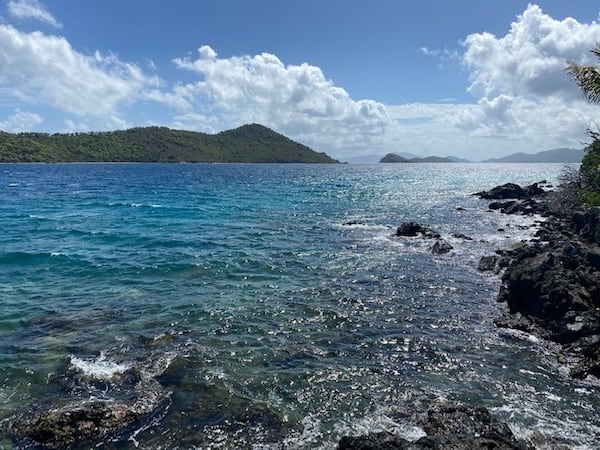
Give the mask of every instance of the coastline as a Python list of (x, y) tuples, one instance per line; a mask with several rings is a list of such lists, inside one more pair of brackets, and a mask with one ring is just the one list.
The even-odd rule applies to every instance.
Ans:
[[(537, 231), (532, 239), (508, 248), (499, 248), (494, 255), (482, 256), (478, 268), (479, 272), (490, 272), (502, 278), (496, 301), (506, 304), (506, 310), (493, 321), (498, 328), (528, 333), (534, 338), (559, 344), (558, 364), (568, 367), (568, 376), (579, 379), (600, 376), (600, 208), (585, 209), (565, 206), (560, 191), (547, 190), (546, 182), (542, 181), (528, 186), (521, 186), (511, 183), (473, 194), (491, 202), (488, 206), (490, 211), (497, 210), (504, 214), (541, 215), (546, 220), (537, 222)], [(359, 436), (346, 436), (340, 440), (338, 448), (343, 450), (409, 449), (434, 448), (479, 449), (489, 448), (518, 449), (534, 448), (517, 438), (506, 424), (494, 418), (486, 407), (473, 407), (458, 403), (441, 403), (432, 405), (426, 411), (413, 411), (408, 420), (425, 431), (426, 435), (412, 442), (389, 433), (377, 433)]]
[[(327, 273), (321, 286), (343, 288), (325, 296), (322, 289), (315, 289), (315, 296), (299, 304), (303, 308), (308, 305), (317, 305), (326, 311), (345, 312), (350, 319), (359, 318), (364, 325), (360, 341), (354, 340), (349, 343), (363, 342), (372, 345), (363, 351), (362, 346), (350, 345), (359, 350), (350, 358), (342, 360), (335, 352), (350, 339), (355, 339), (356, 331), (340, 334), (334, 326), (341, 322), (330, 314), (325, 316), (328, 322), (302, 328), (295, 339), (282, 341), (287, 347), (271, 347), (278, 352), (273, 359), (264, 359), (270, 366), (260, 366), (256, 380), (263, 380), (271, 373), (280, 374), (299, 367), (307, 374), (305, 387), (289, 389), (285, 392), (311, 394), (313, 401), (320, 401), (323, 392), (339, 392), (330, 403), (324, 403), (319, 411), (313, 403), (302, 413), (286, 422), (281, 407), (258, 397), (248, 400), (243, 389), (209, 385), (204, 379), (198, 381), (187, 378), (192, 374), (212, 373), (216, 368), (233, 378), (234, 370), (240, 370), (244, 380), (251, 373), (235, 362), (229, 367), (217, 360), (205, 348), (213, 352), (216, 346), (206, 344), (205, 338), (208, 327), (195, 329), (187, 322), (173, 326), (172, 316), (159, 316), (153, 308), (148, 320), (133, 322), (119, 318), (118, 335), (127, 327), (132, 345), (123, 353), (120, 344), (112, 345), (112, 334), (88, 344), (88, 339), (94, 338), (94, 324), (99, 323), (98, 332), (103, 334), (105, 322), (101, 313), (84, 304), (85, 318), (58, 303), (60, 313), (49, 315), (35, 314), (25, 323), (16, 340), (26, 342), (32, 349), (39, 336), (59, 337), (62, 347), (50, 353), (60, 365), (51, 368), (56, 375), (50, 379), (53, 384), (29, 395), (23, 405), (14, 409), (17, 415), (2, 423), (2, 427), (11, 424), (13, 433), (18, 438), (29, 432), (30, 428), (43, 423), (60, 423), (72, 430), (82, 429), (77, 421), (88, 422), (97, 430), (96, 437), (104, 442), (115, 439), (123, 441), (123, 447), (133, 448), (133, 441), (124, 444), (131, 437), (147, 447), (157, 433), (170, 431), (169, 442), (205, 443), (212, 435), (208, 429), (191, 429), (215, 411), (222, 411), (224, 415), (218, 424), (223, 434), (232, 436), (231, 443), (243, 433), (254, 442), (298, 442), (306, 446), (298, 448), (317, 448), (317, 441), (321, 441), (321, 448), (335, 448), (341, 436), (351, 433), (377, 433), (385, 430), (412, 441), (434, 433), (429, 431), (429, 416), (443, 421), (444, 425), (439, 431), (445, 435), (458, 428), (465, 418), (484, 421), (475, 433), (484, 434), (486, 414), (477, 412), (484, 405), (495, 420), (508, 423), (514, 435), (523, 439), (530, 445), (543, 447), (549, 442), (566, 443), (592, 442), (590, 436), (598, 432), (593, 422), (598, 423), (595, 412), (591, 417), (587, 413), (596, 402), (588, 401), (585, 397), (595, 397), (592, 391), (588, 393), (573, 392), (576, 388), (590, 384), (569, 380), (562, 372), (546, 383), (546, 373), (556, 373), (556, 365), (544, 358), (538, 359), (536, 353), (545, 351), (545, 344), (534, 345), (503, 336), (504, 331), (497, 332), (491, 318), (500, 315), (503, 305), (495, 304), (494, 299), (500, 285), (500, 277), (483, 275), (476, 271), (480, 256), (494, 253), (496, 248), (525, 239), (532, 239), (536, 229), (537, 216), (506, 216), (496, 211), (492, 213), (486, 212), (486, 203), (467, 194), (501, 182), (511, 173), (517, 180), (531, 182), (538, 178), (540, 172), (527, 170), (521, 178), (510, 170), (494, 176), (492, 184), (488, 177), (480, 177), (466, 187), (462, 185), (456, 186), (456, 191), (430, 203), (429, 208), (398, 207), (413, 204), (415, 198), (421, 198), (422, 186), (412, 190), (413, 196), (396, 196), (383, 202), (386, 206), (392, 204), (388, 214), (379, 208), (353, 209), (354, 203), (343, 203), (334, 214), (327, 215), (326, 224), (321, 213), (323, 192), (337, 193), (347, 180), (349, 174), (356, 174), (356, 179), (363, 182), (363, 174), (375, 172), (369, 168), (358, 170), (346, 168), (330, 181), (330, 190), (318, 192), (307, 197), (315, 202), (315, 219), (311, 221), (311, 215), (304, 215), (304, 229), (298, 222), (293, 235), (286, 231), (276, 234), (268, 234), (264, 241), (254, 238), (256, 229), (243, 224), (250, 233), (241, 235), (250, 242), (280, 241), (288, 246), (292, 236), (298, 243), (298, 250), (311, 250), (312, 235), (318, 245), (315, 256), (322, 259), (322, 242), (334, 244), (334, 248), (348, 249), (347, 244), (359, 243), (358, 248), (351, 248), (353, 259), (348, 259), (348, 254), (327, 261), (344, 262), (343, 267), (353, 266), (360, 267), (361, 272), (350, 273), (339, 281), (329, 282)], [(193, 220), (194, 225), (201, 223), (209, 208), (196, 208), (197, 202), (192, 203), (193, 208), (181, 208), (181, 204), (171, 196), (158, 196), (152, 192), (147, 195), (123, 195), (122, 188), (114, 188), (117, 198), (107, 198), (101, 213), (123, 217), (123, 212), (140, 222), (155, 225), (157, 216), (171, 218), (184, 210)], [(181, 271), (164, 284), (168, 288), (179, 287), (190, 281), (220, 280), (214, 272), (200, 271), (177, 251), (168, 250), (174, 247), (195, 248), (201, 254), (201, 248), (183, 236), (175, 236), (172, 229), (166, 228), (158, 247), (161, 251), (171, 263), (168, 267)], [(37, 272), (39, 267), (52, 267), (54, 277), (59, 277), (63, 268), (77, 270), (72, 278), (80, 279), (79, 266), (73, 265), (76, 257), (75, 248), (30, 248), (23, 244), (22, 253), (11, 252), (7, 263)], [(98, 211), (98, 206), (86, 196), (80, 199), (80, 193), (68, 196), (70, 203), (63, 202), (54, 207), (57, 214), (63, 214), (71, 208), (75, 218), (86, 217), (86, 222), (73, 221), (71, 214), (64, 219), (48, 222), (48, 210), (26, 210), (23, 219), (34, 226), (45, 223), (60, 224), (68, 230), (94, 231), (107, 228), (105, 222), (95, 223), (87, 218), (88, 211)], [(348, 402), (337, 378), (317, 385), (310, 376), (316, 372), (312, 365), (316, 362), (320, 365), (339, 364), (339, 370), (332, 370), (330, 374), (342, 374), (344, 382), (352, 380), (354, 386), (362, 387), (357, 391), (352, 389), (351, 398), (364, 401), (365, 409), (356, 410), (358, 419), (349, 420), (337, 412)], [(156, 243), (154, 229), (136, 228), (142, 238), (134, 242), (123, 238), (107, 247), (112, 251), (131, 247), (145, 254), (149, 244)], [(139, 176), (139, 189), (146, 193), (148, 174), (146, 170), (132, 172), (128, 166), (126, 173), (121, 172), (93, 170), (106, 181), (109, 187), (114, 185), (114, 180), (126, 179), (129, 183), (134, 175)], [(108, 302), (103, 298), (106, 294), (95, 295), (97, 305), (106, 304), (109, 311), (116, 305), (122, 304), (121, 298), (126, 298), (129, 306), (144, 311), (148, 310), (146, 298), (132, 297), (140, 293), (127, 291), (127, 297), (119, 292), (115, 302)], [(320, 343), (308, 349), (311, 353), (305, 356), (307, 342), (304, 333), (329, 327), (342, 339), (332, 341), (326, 346)], [(398, 320), (382, 333), (372, 333), (373, 328), (383, 323), (365, 316), (363, 306), (358, 304), (358, 300), (371, 301), (385, 300), (385, 303), (370, 303), (372, 314), (388, 321), (390, 310)], [(318, 437), (304, 418), (315, 411), (325, 420), (335, 417), (335, 429), (318, 428)], [(238, 193), (231, 195), (230, 177), (224, 177), (227, 196), (218, 197), (225, 206), (233, 202), (257, 207), (256, 197), (251, 197), (251, 202), (244, 203), (244, 196)], [(284, 301), (276, 304), (290, 308), (305, 296), (304, 291), (286, 290), (281, 297)], [(26, 181), (30, 179), (25, 171), (17, 173), (13, 180), (24, 188), (11, 189), (11, 194), (31, 192), (32, 188)], [(74, 235), (89, 248), (98, 250), (98, 242), (107, 242), (92, 233)], [(382, 173), (389, 175), (390, 180), (403, 179), (404, 170), (400, 171), (385, 169), (371, 176), (378, 181)], [(256, 330), (255, 336), (261, 340), (268, 330), (287, 329), (285, 317), (274, 326)], [(102, 401), (90, 403), (76, 393), (95, 393), (98, 388), (103, 388)], [(584, 440), (569, 440), (568, 432), (583, 430), (590, 422), (595, 431), (585, 431)], [(295, 177), (304, 180), (306, 173), (315, 173), (312, 169), (285, 171), (277, 169), (276, 173), (287, 176), (299, 174)], [(568, 422), (573, 416), (561, 413), (571, 401), (577, 406), (576, 426)], [(155, 288), (161, 285), (165, 272), (161, 271), (157, 276), (142, 281)], [(57, 176), (53, 168), (35, 187), (36, 192)], [(184, 311), (211, 311), (186, 302), (177, 304)], [(259, 436), (250, 436), (252, 424), (264, 426), (268, 434)], [(552, 430), (548, 426), (560, 427), (565, 421), (565, 428), (559, 433), (532, 435), (539, 430)], [(241, 234), (237, 214), (232, 220), (218, 222), (232, 224), (227, 228)], [(188, 359), (188, 342), (203, 343), (207, 346), (199, 350), (193, 347), (192, 359)], [(412, 219), (429, 224), (415, 230), (414, 224), (407, 223), (395, 229), (399, 222)], [(85, 192), (88, 186), (95, 187), (97, 183), (85, 183), (79, 176), (71, 180), (81, 183), (77, 187)], [(247, 182), (242, 172), (236, 169), (228, 173), (241, 183)], [(343, 294), (357, 302), (336, 307)], [(98, 417), (124, 418), (121, 424), (114, 421), (94, 422)], [(257, 221), (249, 223), (262, 223), (269, 210), (256, 213)], [(423, 170), (416, 168), (411, 172), (415, 180), (420, 180)], [(265, 193), (269, 194), (277, 178), (270, 177)], [(538, 417), (528, 409), (533, 405), (545, 415)], [(131, 255), (121, 260), (120, 267), (129, 267)], [(245, 266), (244, 275), (263, 273)], [(444, 253), (444, 237), (454, 248)], [(59, 390), (61, 395), (48, 396), (38, 393)], [(249, 295), (247, 306), (261, 308)], [(263, 168), (252, 171), (251, 179), (263, 174)], [(434, 169), (440, 174), (454, 171), (438, 166)], [(174, 358), (163, 364), (161, 358), (166, 352)], [(452, 176), (444, 186), (453, 187), (457, 178)], [(239, 323), (246, 323), (247, 308), (239, 308), (244, 310)], [(261, 230), (268, 231), (276, 228), (269, 221)], [(293, 292), (299, 292), (292, 304), (286, 300)], [(116, 236), (129, 230), (118, 227), (112, 235)], [(279, 389), (279, 380), (264, 390)], [(306, 280), (315, 278), (313, 269), (306, 273)], [(382, 185), (379, 181), (371, 191), (379, 193)], [(354, 377), (354, 365), (360, 366), (361, 373)], [(160, 170), (167, 174), (177, 173), (163, 166)], [(31, 258), (40, 258), (41, 264), (31, 265)], [(92, 270), (95, 276), (105, 272), (105, 268)], [(288, 226), (290, 216), (286, 214), (281, 223)], [(141, 401), (123, 402), (132, 395)], [(300, 383), (296, 372), (288, 379)], [(329, 204), (336, 205), (343, 201), (336, 197)], [(250, 189), (257, 190), (261, 186), (250, 182)], [(289, 262), (289, 255), (283, 254), (280, 261)], [(388, 368), (399, 369), (397, 373), (385, 373)], [(85, 435), (72, 439), (88, 442)], [(165, 178), (155, 177), (155, 183), (163, 183)], [(247, 354), (254, 355), (257, 348), (249, 348)], [(100, 429), (104, 424), (109, 428), (104, 435)], [(207, 355), (213, 358), (209, 365), (204, 362)], [(56, 426), (54, 435), (57, 439), (61, 428)], [(345, 284), (345, 280), (359, 280), (363, 285), (354, 282)], [(302, 311), (294, 310), (295, 317), (302, 317)], [(292, 266), (289, 273), (295, 275), (297, 266)], [(119, 278), (112, 276), (110, 282), (118, 283)], [(87, 291), (79, 296), (84, 300), (88, 298)], [(192, 168), (188, 168), (179, 175), (189, 174)], [(182, 280), (181, 284), (173, 286), (173, 280)], [(283, 203), (287, 196), (274, 198)], [(102, 283), (94, 280), (94, 286), (103, 287)], [(178, 295), (185, 294), (185, 289), (177, 289)], [(233, 429), (228, 423), (233, 419), (236, 425)], [(230, 255), (225, 255), (223, 261), (230, 262)], [(457, 364), (447, 365), (451, 357)], [(328, 168), (320, 168), (320, 173), (328, 172)], [(542, 364), (540, 371), (536, 371), (536, 364)], [(79, 409), (83, 402), (89, 409)], [(212, 248), (221, 241), (215, 238)], [(310, 179), (318, 183), (323, 177)], [(198, 229), (194, 226), (192, 230), (195, 237)], [(215, 304), (221, 305), (222, 299), (216, 299)], [(538, 383), (531, 378), (535, 375), (539, 377)], [(148, 431), (137, 431), (151, 425)], [(205, 173), (194, 168), (193, 173)], [(222, 233), (219, 229), (215, 235), (221, 237)], [(518, 398), (512, 398), (514, 388)], [(156, 296), (158, 306), (162, 297)], [(376, 352), (378, 360), (371, 359)], [(165, 253), (165, 243), (170, 244)], [(188, 278), (190, 268), (194, 273)], [(460, 431), (464, 436), (470, 432)], [(399, 198), (402, 202), (391, 202)], [(67, 184), (63, 180), (59, 186)], [(229, 400), (223, 402), (224, 395)], [(372, 410), (372, 406), (382, 409)], [(307, 183), (300, 184), (304, 189)], [(48, 372), (39, 370), (42, 375)], [(277, 370), (269, 371), (272, 366)], [(327, 349), (328, 353), (319, 350)]]
[(600, 376), (600, 209), (594, 208), (565, 207), (560, 197), (560, 191), (544, 191), (536, 185), (515, 188), (511, 185), (512, 194), (507, 191), (507, 185), (497, 187), (490, 191), (476, 194), (485, 200), (504, 200), (490, 203), (490, 209), (498, 209), (505, 214), (539, 214), (547, 219), (539, 224), (535, 237), (528, 242), (506, 249), (499, 249), (494, 256), (483, 257), (479, 266), (480, 271), (502, 272), (502, 283), (497, 298), (498, 302), (507, 304), (507, 310), (493, 322), (499, 327), (527, 332), (539, 338), (557, 343), (562, 347), (558, 362), (568, 367), (569, 375), (575, 378), (584, 379), (591, 375), (596, 377)]

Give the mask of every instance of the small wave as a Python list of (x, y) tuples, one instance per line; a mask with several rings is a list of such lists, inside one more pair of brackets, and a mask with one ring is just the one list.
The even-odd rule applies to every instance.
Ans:
[(360, 418), (356, 418), (344, 423), (337, 423), (336, 428), (337, 433), (341, 436), (348, 435), (366, 435), (386, 431), (409, 441), (413, 442), (427, 435), (422, 428), (406, 423), (399, 422), (389, 417), (384, 411), (380, 410), (372, 414)]
[(136, 208), (164, 208), (164, 206), (159, 204), (151, 204), (135, 203), (131, 203), (129, 206)]
[(355, 229), (371, 231), (382, 231), (391, 230), (390, 226), (382, 225), (365, 223), (356, 221), (357, 222), (352, 221), (342, 224), (335, 224), (338, 228), (343, 229)]
[(131, 369), (131, 365), (124, 363), (119, 363), (107, 359), (103, 352), (98, 357), (92, 360), (81, 359), (73, 356), (70, 357), (71, 368), (80, 372), (87, 377), (100, 380), (109, 380), (115, 376), (122, 374)]

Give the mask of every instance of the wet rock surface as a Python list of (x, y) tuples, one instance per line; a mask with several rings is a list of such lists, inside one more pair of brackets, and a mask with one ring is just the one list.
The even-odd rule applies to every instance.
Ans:
[(488, 191), (482, 191), (474, 194), (483, 199), (493, 200), (512, 199), (527, 199), (545, 194), (546, 192), (540, 185), (546, 184), (544, 180), (527, 186), (522, 187), (513, 183), (508, 183), (495, 187)]
[(398, 227), (395, 236), (415, 237), (420, 235), (427, 238), (439, 238), (440, 235), (427, 226), (414, 222), (405, 222)]
[(409, 420), (412, 424), (423, 429), (427, 435), (413, 442), (387, 432), (376, 433), (357, 437), (344, 437), (339, 441), (338, 450), (381, 450), (454, 449), (529, 449), (526, 444), (516, 439), (510, 429), (506, 424), (495, 419), (486, 408), (476, 408), (458, 404), (441, 404), (429, 408), (425, 413), (413, 413)]
[[(545, 215), (547, 220), (541, 223), (533, 241), (481, 258), (478, 270), (499, 273), (504, 270), (498, 301), (507, 303), (508, 310), (494, 322), (499, 326), (521, 330), (561, 344), (563, 348), (563, 359), (571, 361), (571, 376), (584, 377), (590, 374), (600, 377), (600, 209), (562, 211), (560, 215), (551, 214), (545, 202), (530, 195), (521, 200), (517, 209), (513, 203), (499, 207), (490, 205), (490, 209), (499, 209), (506, 214), (523, 214), (525, 205), (528, 212)], [(524, 193), (535, 192), (531, 186), (521, 189)], [(504, 188), (497, 192), (506, 192)], [(512, 192), (519, 192), (511, 187)]]
[(444, 239), (440, 238), (436, 240), (436, 241), (431, 248), (431, 252), (434, 254), (444, 254), (450, 252), (453, 248), (453, 246)]
[(85, 445), (93, 446), (109, 438), (117, 438), (131, 426), (168, 408), (171, 395), (156, 383), (139, 383), (131, 394), (131, 402), (102, 399), (76, 400), (65, 404), (46, 406), (35, 406), (26, 412), (11, 418), (3, 424), (18, 445), (25, 448), (37, 448), (58, 449), (79, 448)]
[[(429, 248), (432, 254), (437, 255), (442, 255), (448, 253), (453, 250), (453, 246), (437, 232), (425, 225), (414, 222), (405, 222), (400, 225), (394, 235), (396, 237), (420, 237), (424, 239), (435, 239), (435, 242)], [(455, 237), (470, 241), (472, 239), (463, 234), (456, 234)]]

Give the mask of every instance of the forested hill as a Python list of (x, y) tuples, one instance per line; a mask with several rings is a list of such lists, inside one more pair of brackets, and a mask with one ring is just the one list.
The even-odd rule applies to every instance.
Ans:
[(235, 162), (250, 163), (334, 163), (338, 162), (324, 153), (318, 153), (262, 125), (252, 124), (212, 135), (198, 132), (177, 130), (161, 127), (134, 128), (120, 131), (67, 134), (23, 133), (13, 134), (0, 131), (0, 162), (216, 162), (231, 163)]

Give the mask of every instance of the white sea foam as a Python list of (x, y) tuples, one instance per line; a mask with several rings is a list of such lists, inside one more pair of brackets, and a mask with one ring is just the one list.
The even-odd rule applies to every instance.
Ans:
[(397, 422), (385, 414), (384, 411), (379, 410), (372, 414), (358, 418), (353, 418), (352, 421), (339, 423), (335, 426), (338, 435), (342, 436), (347, 435), (366, 435), (379, 432), (386, 431), (412, 442), (416, 441), (422, 437), (427, 436), (422, 428), (410, 424)]
[(115, 376), (125, 372), (131, 368), (131, 364), (119, 363), (107, 359), (105, 355), (102, 352), (98, 357), (92, 360), (87, 360), (71, 356), (70, 360), (72, 368), (80, 372), (84, 375), (91, 378), (102, 380), (109, 380)]

